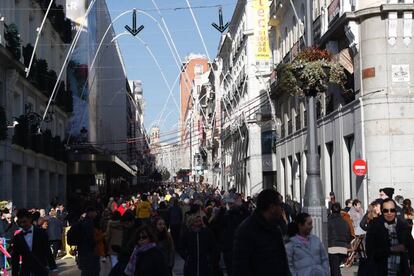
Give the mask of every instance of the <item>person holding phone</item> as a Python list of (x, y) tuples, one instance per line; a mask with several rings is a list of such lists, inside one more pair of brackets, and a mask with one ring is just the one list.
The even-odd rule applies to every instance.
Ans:
[(381, 216), (375, 219), (369, 224), (366, 236), (366, 250), (368, 258), (372, 263), (371, 268), (376, 269), (376, 274), (371, 275), (410, 275), (410, 270), (414, 273), (414, 241), (411, 235), (411, 230), (405, 221), (397, 218), (396, 202), (390, 198), (386, 198), (381, 205)]

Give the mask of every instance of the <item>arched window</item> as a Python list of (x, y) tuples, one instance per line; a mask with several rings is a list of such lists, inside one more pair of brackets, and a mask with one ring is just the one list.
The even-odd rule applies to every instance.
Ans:
[(305, 20), (305, 11), (306, 13), (305, 8), (305, 6), (302, 2), (301, 7), (300, 11), (301, 11), (299, 18), (300, 17), (303, 21), (304, 24)]
[(288, 28), (286, 26), (285, 28), (285, 50), (283, 55), (286, 55), (290, 48), (289, 46), (290, 44), (288, 32)]

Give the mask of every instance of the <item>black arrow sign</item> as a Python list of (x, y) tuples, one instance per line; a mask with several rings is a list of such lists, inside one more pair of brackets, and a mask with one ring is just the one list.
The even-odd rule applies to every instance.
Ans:
[(132, 24), (132, 28), (127, 25), (125, 25), (125, 29), (129, 32), (134, 36), (135, 36), (144, 29), (144, 26), (142, 24), (137, 30), (137, 21), (136, 10), (134, 9), (133, 13)]
[(220, 25), (215, 24), (217, 23), (212, 23), (212, 26), (216, 29), (221, 33), (222, 33), (228, 28), (229, 24), (230, 23), (225, 23), (227, 24), (223, 25), (223, 18), (222, 7), (220, 7), (219, 10), (219, 23)]

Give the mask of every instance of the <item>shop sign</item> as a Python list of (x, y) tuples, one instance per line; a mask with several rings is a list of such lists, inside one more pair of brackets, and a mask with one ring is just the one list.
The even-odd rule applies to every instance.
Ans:
[(255, 51), (257, 69), (261, 71), (265, 71), (269, 70), (270, 63), (271, 57), (270, 52), (268, 30), (269, 15), (270, 13), (269, 8), (269, 4), (267, 0), (253, 0), (252, 3), (253, 11), (255, 19), (254, 24), (254, 31), (256, 40)]

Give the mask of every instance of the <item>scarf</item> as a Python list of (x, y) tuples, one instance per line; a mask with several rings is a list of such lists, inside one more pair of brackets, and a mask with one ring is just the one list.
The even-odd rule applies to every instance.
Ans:
[(309, 242), (309, 237), (304, 237), (297, 234), (296, 236), (299, 242), (305, 246), (308, 246)]
[(124, 271), (124, 272), (127, 276), (131, 276), (134, 275), (136, 266), (136, 264), (138, 257), (139, 254), (147, 251), (152, 248), (156, 247), (156, 243), (148, 243), (148, 244), (141, 246), (135, 246), (135, 247), (129, 261), (127, 266)]
[[(400, 255), (395, 254), (391, 254), (388, 258), (387, 263), (388, 272), (387, 276), (395, 276), (398, 274), (400, 266)], [(391, 224), (384, 222), (384, 226), (388, 231), (388, 235), (390, 242), (390, 246), (394, 246), (399, 244), (396, 227), (397, 226), (396, 219), (395, 222)]]

